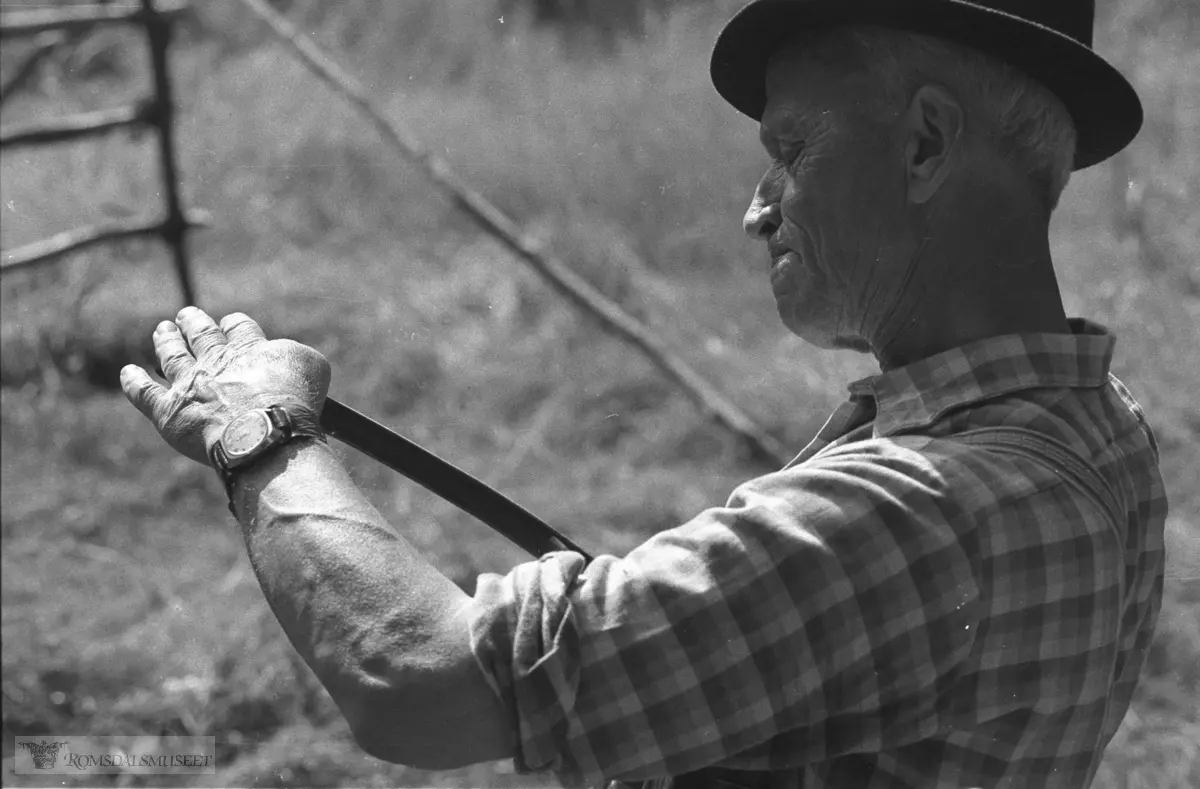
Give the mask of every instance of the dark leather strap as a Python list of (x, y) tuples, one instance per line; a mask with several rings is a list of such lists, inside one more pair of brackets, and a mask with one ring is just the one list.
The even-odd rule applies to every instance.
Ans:
[(498, 491), (383, 425), (331, 398), (327, 398), (321, 417), (321, 424), (326, 433), (405, 476), (475, 517), (534, 556), (540, 556), (553, 551), (575, 551), (589, 561), (593, 558), (578, 545)]
[[(590, 555), (550, 526), (491, 487), (379, 423), (331, 398), (327, 398), (321, 417), (321, 424), (326, 433), (407, 477), (477, 518), (536, 557), (552, 551), (568, 550), (578, 552), (590, 561)], [(708, 768), (694, 773), (624, 786), (639, 786), (643, 789), (755, 789), (765, 786), (771, 773), (740, 772), (715, 768)]]

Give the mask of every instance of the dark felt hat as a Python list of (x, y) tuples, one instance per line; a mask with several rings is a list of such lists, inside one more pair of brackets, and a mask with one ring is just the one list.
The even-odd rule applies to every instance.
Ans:
[(1141, 104), (1130, 82), (1091, 49), (1095, 0), (754, 0), (739, 11), (719, 34), (711, 59), (711, 75), (717, 91), (739, 111), (759, 121), (766, 102), (764, 78), (768, 59), (785, 38), (801, 30), (823, 26), (865, 24), (901, 29), (940, 38), (982, 51), (1019, 69), (1049, 88), (1071, 113), (1078, 135), (1074, 169), (1081, 169), (1108, 158), (1126, 146), (1138, 132), (1143, 116)]

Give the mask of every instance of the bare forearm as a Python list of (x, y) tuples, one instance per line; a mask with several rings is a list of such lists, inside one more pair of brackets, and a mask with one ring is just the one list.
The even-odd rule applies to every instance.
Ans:
[(250, 557), (265, 595), (291, 642), (323, 681), (351, 723), (374, 719), (372, 707), (402, 705), (416, 715), (422, 706), (413, 702), (442, 685), (441, 670), (456, 657), (445, 653), (465, 641), (464, 622), (461, 612), (471, 600), (394, 532), (355, 485), (331, 450), (324, 444), (306, 441), (286, 447), (250, 470), (238, 482), (235, 502)]
[[(233, 496), (250, 558), (268, 602), (294, 646), (315, 671), (342, 710), (363, 749), (381, 758), (429, 768), (452, 767), (512, 755), (513, 737), (509, 717), (474, 659), (469, 634), (474, 602), (395, 533), (354, 484), (329, 447), (298, 431), (289, 442), (272, 415), (284, 403), (313, 426), (322, 410), (331, 374), (329, 362), (316, 350), (289, 340), (268, 340), (258, 323), (238, 312), (226, 316), (218, 323), (196, 307), (185, 307), (173, 321), (161, 321), (153, 335), (156, 355), (168, 386), (155, 382), (143, 368), (128, 364), (121, 372), (123, 393), (173, 448), (190, 459), (224, 468), (227, 433), (249, 444), (240, 448), (256, 461), (240, 473)], [(245, 431), (257, 423), (262, 434)]]
[(447, 598), (465, 603), (468, 598), (425, 560), (393, 530), (358, 489), (328, 446), (310, 440), (284, 449), (247, 472), (237, 486), (235, 502), (251, 561), (268, 600), (293, 643), (318, 672), (355, 670), (370, 662), (373, 673), (381, 668), (372, 662), (379, 654), (415, 656), (447, 618)]

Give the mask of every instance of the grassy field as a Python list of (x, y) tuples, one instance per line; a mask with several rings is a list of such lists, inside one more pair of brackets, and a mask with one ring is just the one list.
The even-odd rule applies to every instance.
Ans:
[[(573, 310), (451, 207), (416, 170), (392, 156), (346, 107), (271, 43), (237, 2), (212, 0), (186, 26), (173, 60), (181, 91), (180, 138), (189, 204), (209, 210), (214, 226), (194, 236), (198, 298), (213, 315), (243, 309), (275, 336), (293, 337), (323, 350), (335, 367), (332, 393), (477, 474), (597, 551), (622, 552), (724, 497), (736, 483), (760, 471), (643, 361)], [(3, 279), (0, 372), (4, 783), (34, 785), (12, 772), (13, 734), (215, 734), (219, 773), (194, 785), (514, 786), (538, 784), (500, 764), (435, 775), (384, 764), (358, 752), (328, 697), (294, 655), (264, 604), (213, 473), (173, 454), (114, 389), (117, 370), (128, 360), (148, 362), (152, 327), (180, 307), (177, 285), (162, 251), (150, 243), (127, 243)], [(842, 396), (844, 383), (873, 371), (868, 359), (815, 351), (785, 333), (775, 315), (760, 251), (740, 233), (740, 216), (763, 163), (753, 125), (722, 104), (707, 82), (705, 64), (712, 36), (735, 2), (693, 3), (604, 48), (532, 27), (501, 0), (318, 3), (292, 2), (291, 14), (356, 74), (387, 109), (590, 280), (648, 323), (772, 432), (798, 450)], [(1097, 42), (1136, 83), (1148, 107), (1147, 127), (1127, 156), (1076, 175), (1054, 223), (1054, 247), (1069, 312), (1102, 321), (1119, 334), (1114, 369), (1145, 406), (1159, 437), (1171, 503), (1168, 581), (1160, 627), (1138, 696), (1095, 781), (1098, 789), (1193, 789), (1200, 784), (1200, 373), (1200, 135), (1200, 17), (1187, 0), (1130, 0), (1099, 20)], [(117, 137), (91, 144), (7, 153), (0, 159), (0, 239), (6, 248), (85, 222), (154, 209), (159, 192), (150, 141)], [(346, 463), (380, 509), (465, 588), (480, 571), (506, 571), (523, 554), (439, 500), (348, 450)], [(145, 93), (148, 84), (137, 39), (107, 31), (89, 38), (4, 109), (5, 122), (110, 106)], [(0, 59), (6, 77), (20, 52), (6, 45)]]

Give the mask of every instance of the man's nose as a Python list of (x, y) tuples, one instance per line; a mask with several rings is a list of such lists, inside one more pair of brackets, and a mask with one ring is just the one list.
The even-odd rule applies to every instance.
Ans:
[(761, 181), (743, 218), (743, 229), (752, 239), (766, 241), (777, 231), (781, 223), (781, 211), (778, 198), (767, 190)]

